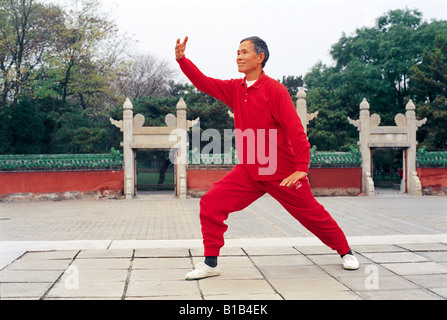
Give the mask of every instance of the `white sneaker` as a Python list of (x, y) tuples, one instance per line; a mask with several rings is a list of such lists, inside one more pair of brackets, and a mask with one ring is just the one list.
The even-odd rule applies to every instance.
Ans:
[(343, 268), (346, 270), (358, 270), (360, 265), (357, 259), (354, 255), (350, 254), (348, 254), (343, 257)]
[(220, 271), (218, 267), (212, 268), (207, 265), (204, 263), (199, 263), (194, 271), (189, 272), (186, 276), (186, 280), (198, 280), (210, 277), (220, 276)]

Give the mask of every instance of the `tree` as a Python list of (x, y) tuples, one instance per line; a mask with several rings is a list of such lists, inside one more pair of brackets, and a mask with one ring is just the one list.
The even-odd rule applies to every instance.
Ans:
[[(68, 138), (77, 137), (73, 130), (78, 129), (80, 125), (90, 128), (104, 140), (103, 130), (109, 130), (107, 123), (112, 108), (124, 100), (115, 90), (111, 90), (111, 83), (123, 66), (121, 62), (128, 39), (120, 35), (116, 25), (100, 9), (99, 0), (81, 0), (80, 11), (73, 17), (75, 23), (68, 23), (66, 12), (59, 6), (31, 0), (1, 0), (0, 5), (0, 77), (1, 91), (0, 118), (16, 117), (16, 106), (26, 100), (35, 106), (45, 116), (34, 121), (41, 121), (46, 128), (40, 141), (45, 141), (46, 151), (50, 153), (63, 152), (67, 149), (76, 152), (96, 149), (86, 146), (93, 143), (107, 147), (113, 142), (106, 143), (80, 138), (74, 144), (66, 142)], [(0, 150), (14, 150), (7, 146), (5, 139), (0, 139), (5, 144)], [(0, 129), (3, 133), (10, 131), (5, 124)], [(76, 118), (77, 121), (67, 121), (68, 118)]]
[(147, 54), (145, 55), (138, 55), (132, 56), (128, 62), (128, 67), (124, 69), (118, 75), (115, 82), (118, 89), (121, 95), (134, 99), (139, 99), (144, 97), (155, 96), (163, 97), (170, 96), (170, 87), (169, 80), (177, 73), (169, 67), (169, 63), (165, 60), (161, 60), (154, 56)]
[[(374, 75), (373, 79), (385, 81), (388, 90), (384, 91), (385, 87), (380, 88), (381, 93), (382, 101), (370, 101), (371, 105), (383, 113), (385, 123), (394, 118), (393, 114), (405, 110), (406, 99), (409, 95), (408, 86), (409, 70), (420, 57), (426, 38), (419, 37), (418, 29), (422, 24), (422, 14), (417, 10), (394, 10), (378, 18), (376, 26), (372, 28), (362, 28), (357, 30), (353, 36), (348, 37), (344, 35), (337, 43), (332, 46), (331, 54), (336, 62), (336, 66), (340, 72), (349, 73), (351, 68), (355, 69), (350, 73), (357, 74)], [(360, 93), (371, 92), (367, 83), (365, 88), (353, 86)], [(360, 79), (365, 82), (370, 81), (366, 76)]]
[(0, 107), (3, 108), (10, 103), (13, 108), (16, 106), (20, 95), (26, 91), (32, 78), (32, 74), (33, 70), (40, 66), (46, 53), (51, 50), (50, 42), (54, 10), (32, 0), (2, 0), (0, 3), (0, 63), (2, 90), (0, 103)]
[(318, 117), (311, 122), (308, 127), (308, 132), (309, 142), (320, 150), (331, 151), (348, 151), (351, 145), (355, 145), (358, 138), (356, 134), (356, 130), (350, 126), (346, 119), (350, 116), (349, 110), (344, 103), (338, 96), (340, 88), (342, 85), (342, 76), (335, 68), (326, 66), (320, 63), (313, 67), (311, 71), (305, 76), (305, 82), (308, 88), (307, 100), (309, 113), (319, 111)]
[(12, 151), (15, 153), (24, 154), (38, 154), (43, 152), (43, 139), (45, 130), (44, 121), (44, 114), (39, 111), (29, 100), (25, 99), (26, 100), (20, 101), (16, 107), (16, 111), (10, 121), (10, 128), (9, 126)]
[[(305, 84), (308, 90), (309, 110), (320, 110), (320, 116), (310, 124), (309, 131), (310, 141), (321, 149), (321, 145), (332, 150), (340, 148), (346, 149), (345, 140), (333, 139), (329, 146), (326, 138), (332, 135), (341, 136), (346, 132), (341, 129), (346, 129), (348, 134), (347, 143), (357, 136), (357, 131), (342, 125), (341, 118), (346, 114), (352, 118), (358, 117), (359, 105), (363, 98), (367, 98), (371, 105), (371, 112), (379, 114), (382, 118), (382, 125), (394, 125), (394, 118), (397, 113), (405, 113), (405, 107), (409, 99), (413, 97), (413, 88), (410, 80), (411, 68), (422, 61), (423, 51), (433, 43), (435, 35), (443, 29), (447, 34), (447, 23), (443, 21), (433, 21), (429, 23), (422, 20), (422, 13), (417, 10), (393, 10), (378, 18), (375, 27), (360, 28), (351, 36), (343, 35), (338, 42), (332, 46), (331, 54), (335, 62), (334, 66), (329, 67), (318, 63), (305, 77)], [(322, 128), (324, 134), (315, 134), (312, 130), (324, 121), (328, 122), (326, 129)]]
[(295, 100), (300, 87), (303, 87), (304, 85), (303, 77), (301, 76), (292, 76), (288, 75), (290, 76), (283, 76), (282, 81), (280, 81), (287, 89), (292, 99)]
[(411, 68), (411, 73), (410, 82), (413, 88), (418, 106), (418, 112), (421, 117), (428, 117), (427, 125), (420, 129), (420, 134), (424, 143), (432, 149), (447, 149), (447, 35), (440, 31), (437, 35), (432, 46), (431, 46), (424, 51), (421, 63), (417, 64)]

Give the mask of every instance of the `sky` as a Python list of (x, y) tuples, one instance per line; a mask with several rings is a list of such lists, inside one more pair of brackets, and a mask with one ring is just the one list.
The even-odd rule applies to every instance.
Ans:
[[(104, 8), (116, 22), (120, 30), (127, 33), (133, 40), (130, 51), (149, 54), (170, 61), (172, 68), (179, 70), (174, 58), (174, 47), (177, 39), (189, 36), (188, 46), (186, 54), (206, 75), (219, 79), (241, 78), (236, 66), (236, 54), (240, 41), (244, 38), (255, 35), (265, 40), (269, 46), (271, 57), (265, 69), (266, 73), (277, 80), (287, 75), (304, 76), (319, 61), (330, 66), (333, 62), (329, 53), (331, 46), (339, 40), (343, 33), (351, 36), (358, 28), (374, 25), (377, 18), (390, 10), (407, 8), (421, 10), (424, 20), (447, 20), (447, 0), (441, 0), (101, 0)], [(179, 79), (184, 80), (180, 73)]]

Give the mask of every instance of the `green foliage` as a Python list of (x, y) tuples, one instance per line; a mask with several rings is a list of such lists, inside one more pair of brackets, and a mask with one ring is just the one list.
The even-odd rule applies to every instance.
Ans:
[(432, 149), (436, 150), (440, 149), (447, 150), (447, 33), (439, 32), (436, 37), (433, 44), (424, 50), (422, 61), (411, 68), (411, 81), (418, 105), (418, 112), (421, 117), (427, 117), (428, 121), (426, 126), (422, 127), (419, 134), (423, 137), (422, 141), (424, 145), (428, 146)]
[(290, 76), (283, 76), (282, 81), (280, 81), (287, 89), (292, 99), (295, 100), (300, 87), (303, 87), (304, 83), (303, 77), (301, 76), (292, 76), (288, 75)]
[[(446, 65), (445, 61), (446, 53), (442, 36), (435, 37), (438, 33), (447, 34), (447, 21), (424, 22), (419, 10), (393, 10), (380, 17), (375, 27), (358, 29), (352, 36), (343, 35), (337, 43), (332, 46), (331, 54), (335, 62), (335, 66), (328, 66), (318, 63), (304, 78), (308, 93), (308, 104), (311, 111), (320, 110), (318, 118), (309, 125), (309, 141), (323, 150), (344, 150), (358, 140), (357, 130), (346, 125), (346, 117), (357, 118), (361, 101), (365, 98), (369, 101), (372, 113), (378, 113), (382, 118), (382, 125), (394, 125), (394, 118), (397, 113), (405, 113), (405, 107), (409, 99), (417, 97), (417, 116), (429, 118), (429, 124), (419, 131), (419, 141), (428, 144), (434, 149), (441, 148), (445, 149), (447, 137), (445, 85)], [(431, 103), (424, 103), (428, 98)]]
[(9, 132), (11, 145), (10, 146), (12, 152), (22, 154), (38, 154), (43, 152), (42, 147), (43, 142), (42, 139), (46, 129), (44, 125), (44, 114), (37, 109), (30, 101), (26, 99), (18, 103), (14, 113), (10, 115), (9, 128)]

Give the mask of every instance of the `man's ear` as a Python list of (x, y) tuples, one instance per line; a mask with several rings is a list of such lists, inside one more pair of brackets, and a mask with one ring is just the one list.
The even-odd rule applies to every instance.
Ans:
[(261, 52), (258, 56), (258, 63), (261, 64), (264, 62), (265, 58), (265, 53)]

